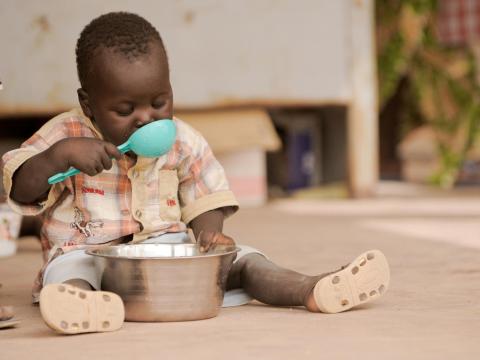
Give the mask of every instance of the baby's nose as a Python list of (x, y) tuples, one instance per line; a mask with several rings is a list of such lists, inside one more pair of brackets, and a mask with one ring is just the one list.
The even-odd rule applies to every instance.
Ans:
[(153, 121), (156, 120), (155, 114), (153, 112), (147, 111), (142, 111), (138, 113), (137, 118), (136, 126), (139, 127), (141, 127), (148, 124)]

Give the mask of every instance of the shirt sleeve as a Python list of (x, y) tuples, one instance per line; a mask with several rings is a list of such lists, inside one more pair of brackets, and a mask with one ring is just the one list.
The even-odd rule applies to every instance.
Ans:
[(13, 181), (13, 176), (20, 166), (32, 157), (40, 153), (59, 140), (65, 137), (65, 132), (61, 123), (57, 122), (51, 123), (50, 122), (45, 125), (31, 137), (22, 144), (20, 148), (5, 153), (2, 158), (3, 174), (3, 183), (7, 196), (7, 200), (11, 208), (15, 211), (23, 215), (37, 215), (41, 213), (46, 209), (55, 203), (65, 187), (64, 183), (59, 183), (52, 186), (49, 191), (46, 200), (35, 204), (22, 204), (15, 201), (10, 197)]
[(238, 203), (233, 193), (230, 189), (224, 170), (214, 155), (208, 144), (201, 134), (182, 121), (176, 120), (177, 132), (177, 145), (181, 153), (182, 157), (178, 171), (179, 181), (179, 199), (182, 211), (182, 220), (187, 224), (197, 216), (210, 210), (221, 208), (226, 218), (238, 210)]

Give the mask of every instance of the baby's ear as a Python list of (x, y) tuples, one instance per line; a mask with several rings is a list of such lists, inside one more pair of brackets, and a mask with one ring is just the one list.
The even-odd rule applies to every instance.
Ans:
[(90, 108), (89, 102), (89, 98), (88, 94), (83, 88), (79, 88), (77, 91), (79, 102), (82, 109), (84, 113), (87, 117), (92, 118), (92, 112)]

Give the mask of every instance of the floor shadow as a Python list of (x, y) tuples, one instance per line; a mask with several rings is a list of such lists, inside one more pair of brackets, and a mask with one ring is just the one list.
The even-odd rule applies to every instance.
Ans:
[[(303, 306), (294, 307), (282, 306), (275, 306), (261, 303), (257, 302), (252, 302), (245, 306), (251, 307), (264, 308), (272, 309), (283, 310), (287, 309), (291, 311), (308, 312)], [(385, 307), (381, 304), (375, 303), (366, 303), (364, 304), (358, 305), (351, 309), (343, 312), (334, 314), (335, 315), (346, 314), (359, 311), (370, 310), (377, 308)]]

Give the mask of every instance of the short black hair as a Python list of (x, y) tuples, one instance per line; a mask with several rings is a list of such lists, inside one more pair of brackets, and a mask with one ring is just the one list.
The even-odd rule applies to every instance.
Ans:
[(149, 49), (149, 43), (156, 40), (160, 45), (164, 53), (168, 67), (168, 62), (165, 48), (159, 32), (148, 21), (136, 14), (125, 12), (111, 12), (100, 16), (91, 21), (82, 31), (76, 45), (76, 56), (77, 70), (80, 83), (82, 87), (86, 86), (88, 73), (91, 71), (90, 66), (93, 58), (97, 49), (103, 47), (113, 49), (114, 52), (118, 52), (130, 59), (134, 59), (139, 57), (148, 53)]

